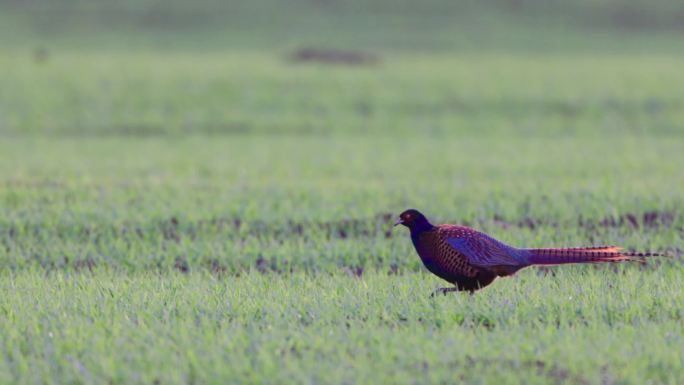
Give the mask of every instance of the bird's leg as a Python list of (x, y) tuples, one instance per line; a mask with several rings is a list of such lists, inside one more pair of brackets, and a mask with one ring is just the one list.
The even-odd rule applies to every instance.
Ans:
[(457, 287), (450, 287), (446, 288), (439, 288), (433, 292), (431, 293), (430, 297), (433, 297), (438, 294), (442, 294), (445, 295), (450, 292), (456, 291), (460, 291), (461, 290)]

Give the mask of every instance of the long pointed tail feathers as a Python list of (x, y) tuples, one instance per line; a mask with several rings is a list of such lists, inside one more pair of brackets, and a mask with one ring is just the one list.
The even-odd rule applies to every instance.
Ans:
[(658, 256), (662, 256), (662, 254), (654, 253), (628, 252), (622, 251), (620, 247), (614, 246), (605, 246), (603, 247), (554, 248), (524, 249), (528, 258), (529, 265), (552, 265), (574, 263), (595, 263), (625, 261), (643, 261), (643, 257)]

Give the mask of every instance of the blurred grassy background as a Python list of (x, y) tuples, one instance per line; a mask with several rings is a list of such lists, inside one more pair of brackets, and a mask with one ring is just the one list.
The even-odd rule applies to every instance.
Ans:
[(11, 1), (3, 0), (2, 5), (2, 43), (23, 48), (27, 44), (44, 44), (49, 46), (103, 49), (221, 50), (225, 49), (280, 50), (301, 45), (334, 46), (340, 48), (421, 52), (448, 51), (564, 51), (570, 49), (660, 51), (676, 52), (682, 48), (681, 34), (684, 29), (684, 11), (680, 0), (659, 0), (646, 2), (618, 0), (543, 1), (539, 0), (447, 1), (441, 0), (415, 1), (357, 0), (230, 1), (204, 0), (196, 2), (147, 0), (137, 1), (127, 0), (119, 1), (47, 0)]
[[(517, 136), (603, 132), (613, 136), (625, 133), (676, 134), (682, 133), (684, 45), (684, 6), (678, 1), (635, 2), (631, 1), (423, 1), (285, 1), (226, 2), (206, 0), (191, 3), (176, 1), (2, 1), (0, 2), (0, 135), (9, 136), (43, 134), (76, 136), (101, 135), (144, 136), (200, 134), (270, 134), (393, 133), (430, 135), (514, 132)], [(304, 63), (293, 58), (303, 48), (320, 55)], [(352, 55), (350, 62), (327, 56)]]

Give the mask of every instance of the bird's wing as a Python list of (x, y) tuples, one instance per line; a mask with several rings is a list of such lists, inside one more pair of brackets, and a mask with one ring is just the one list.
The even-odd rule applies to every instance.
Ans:
[(522, 264), (516, 257), (517, 249), (509, 246), (485, 234), (466, 227), (458, 226), (451, 226), (443, 228), (443, 234), (447, 243), (457, 251), (467, 257), (471, 265), (483, 267), (504, 266), (518, 266)]

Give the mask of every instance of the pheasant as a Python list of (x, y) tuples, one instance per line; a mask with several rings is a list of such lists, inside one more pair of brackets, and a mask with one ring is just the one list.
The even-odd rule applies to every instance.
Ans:
[(661, 254), (630, 252), (625, 252), (616, 246), (565, 248), (545, 248), (525, 249), (512, 247), (497, 240), (486, 234), (465, 226), (446, 224), (433, 226), (423, 214), (413, 208), (403, 212), (394, 226), (401, 224), (409, 228), (412, 241), (417, 252), (426, 268), (435, 275), (455, 285), (455, 287), (441, 288), (434, 292), (444, 294), (454, 291), (466, 291), (473, 292), (490, 284), (499, 276), (509, 276), (526, 267), (534, 265), (552, 265), (572, 263), (588, 263), (611, 262), (630, 260), (638, 260), (637, 257), (657, 256)]

